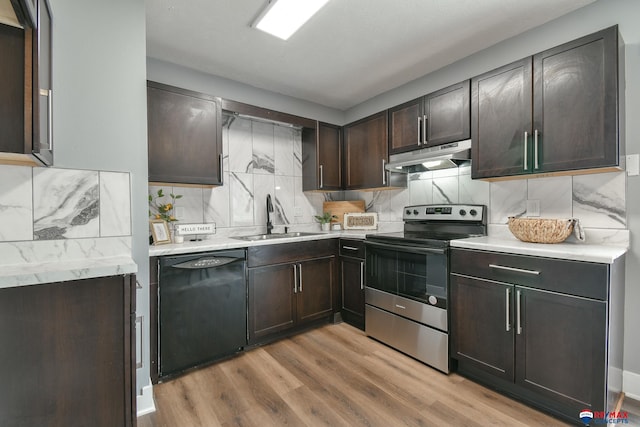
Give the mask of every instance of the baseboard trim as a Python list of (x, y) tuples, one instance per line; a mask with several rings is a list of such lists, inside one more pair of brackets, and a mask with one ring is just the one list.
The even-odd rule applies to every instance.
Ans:
[(152, 385), (149, 385), (142, 388), (142, 394), (137, 396), (137, 417), (154, 412), (156, 410), (154, 401), (153, 396), (153, 392)]
[(623, 390), (626, 396), (630, 398), (635, 400), (640, 401), (640, 374), (628, 371), (623, 371)]

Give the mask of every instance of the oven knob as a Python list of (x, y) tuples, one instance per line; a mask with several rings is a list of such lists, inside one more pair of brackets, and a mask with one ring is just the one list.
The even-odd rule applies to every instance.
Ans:
[(461, 216), (465, 216), (467, 212), (463, 209), (460, 209), (459, 213)]
[(417, 210), (413, 210), (413, 214), (416, 215), (420, 214), (419, 213), (419, 211)]
[(429, 295), (428, 302), (432, 305), (436, 305), (438, 301), (436, 297), (432, 295), (430, 297)]
[(471, 209), (470, 212), (470, 213), (472, 216), (476, 216), (477, 215), (477, 211), (475, 209)]
[(406, 212), (407, 215), (410, 215), (411, 214), (411, 210), (407, 209)]

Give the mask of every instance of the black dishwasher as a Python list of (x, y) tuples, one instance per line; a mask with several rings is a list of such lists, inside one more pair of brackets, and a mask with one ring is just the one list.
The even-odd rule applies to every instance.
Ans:
[(189, 369), (233, 354), (241, 350), (246, 344), (246, 299), (247, 293), (246, 274), (246, 255), (244, 249), (175, 256), (161, 257), (159, 265), (159, 311), (158, 315), (159, 341), (159, 378), (165, 378)]

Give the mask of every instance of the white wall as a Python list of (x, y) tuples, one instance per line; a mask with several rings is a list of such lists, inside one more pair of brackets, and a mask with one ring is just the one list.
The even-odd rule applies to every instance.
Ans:
[[(345, 112), (345, 121), (350, 122), (446, 86), (493, 69), (526, 56), (617, 24), (625, 43), (626, 79), (626, 154), (640, 153), (640, 121), (634, 118), (640, 117), (640, 28), (637, 21), (640, 17), (640, 0), (600, 0), (592, 4), (528, 32), (505, 41), (444, 68), (365, 102)], [(631, 249), (627, 256), (626, 268), (625, 347), (624, 367), (625, 371), (625, 386), (632, 384), (637, 394), (640, 389), (640, 343), (636, 325), (640, 325), (640, 310), (636, 309), (640, 301), (640, 287), (637, 280), (640, 275), (640, 240), (633, 237), (640, 235), (640, 181), (640, 177), (628, 177), (626, 196), (627, 227), (632, 232)]]
[[(148, 250), (147, 183), (146, 66), (145, 9), (143, 0), (51, 0), (54, 21), (53, 28), (53, 87), (54, 119), (53, 123), (55, 147), (54, 162), (56, 167), (80, 169), (107, 170), (131, 172), (133, 256), (138, 266), (138, 279), (144, 288), (137, 295), (137, 311), (148, 319)], [(138, 390), (149, 384), (148, 349), (148, 322), (145, 322), (144, 338), (145, 368), (138, 370)]]

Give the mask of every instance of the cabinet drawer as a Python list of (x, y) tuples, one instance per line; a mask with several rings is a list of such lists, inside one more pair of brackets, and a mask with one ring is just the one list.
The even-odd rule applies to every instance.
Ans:
[(337, 253), (337, 239), (325, 239), (316, 241), (277, 244), (249, 247), (247, 251), (248, 259), (248, 267), (252, 267), (300, 261), (308, 259), (317, 258), (334, 255)]
[(608, 291), (609, 265), (602, 264), (519, 255), (460, 249), (451, 249), (451, 273), (458, 274), (525, 286), (567, 294), (602, 300), (606, 300)]
[(356, 258), (360, 259), (364, 259), (365, 255), (365, 245), (363, 240), (340, 239), (340, 243), (339, 252), (340, 256), (344, 256)]

